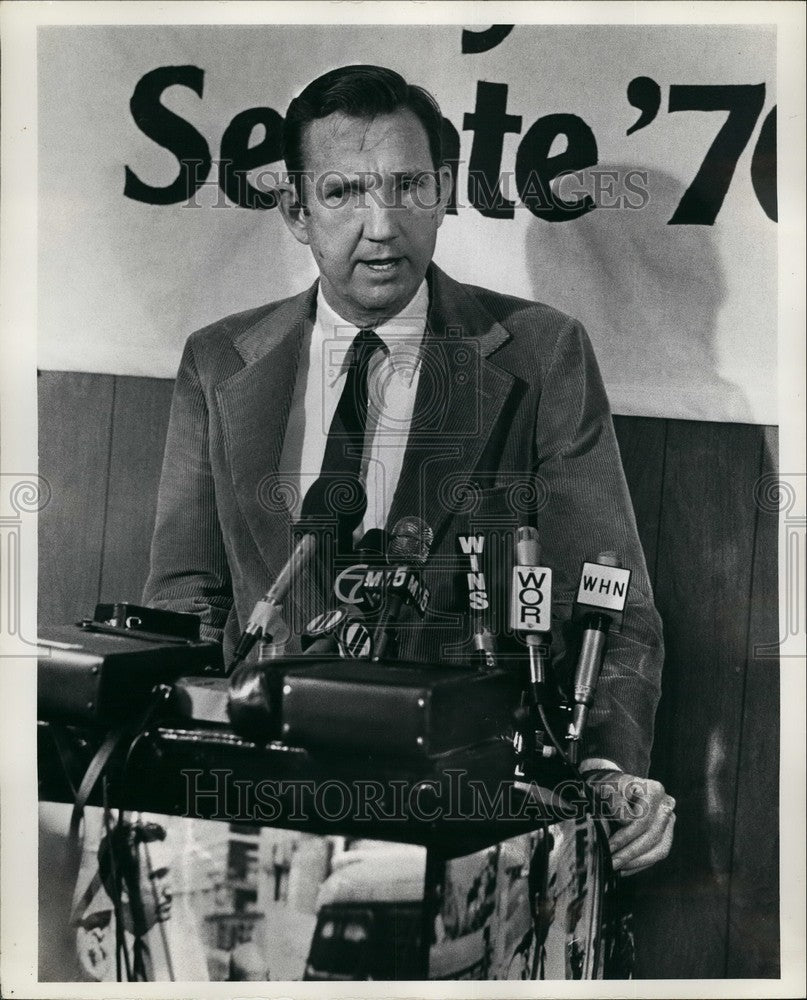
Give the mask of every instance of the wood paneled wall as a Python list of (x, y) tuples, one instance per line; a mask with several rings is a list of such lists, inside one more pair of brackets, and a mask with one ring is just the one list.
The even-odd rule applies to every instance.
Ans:
[(651, 771), (678, 800), (675, 846), (668, 860), (634, 879), (637, 947), (637, 977), (774, 977), (779, 975), (778, 872), (779, 661), (755, 655), (755, 648), (777, 639), (777, 514), (758, 508), (753, 488), (761, 476), (772, 471), (777, 442), (774, 429), (747, 425), (617, 418), (615, 423), (641, 535), (665, 631), (666, 657)]
[[(665, 631), (667, 654), (652, 769), (678, 801), (675, 847), (667, 861), (628, 881), (636, 909), (637, 978), (775, 977), (779, 975), (778, 848), (779, 677), (777, 660), (758, 655), (758, 646), (777, 641), (777, 516), (756, 506), (753, 485), (775, 467), (776, 431), (758, 426), (619, 417), (615, 421), (625, 469)], [(172, 387), (171, 380), (48, 372), (39, 378), (40, 472), (50, 483), (53, 499), (40, 515), (40, 622), (60, 625), (87, 615), (99, 600), (139, 600), (145, 578)]]

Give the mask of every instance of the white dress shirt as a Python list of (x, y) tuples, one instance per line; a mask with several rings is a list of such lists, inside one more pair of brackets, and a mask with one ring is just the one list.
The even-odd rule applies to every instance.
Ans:
[[(358, 539), (370, 528), (385, 528), (400, 475), (411, 426), (420, 373), (421, 351), (429, 303), (428, 285), (424, 279), (412, 300), (398, 315), (373, 328), (386, 347), (386, 353), (379, 350), (371, 358), (368, 375), (368, 411), (361, 476), (368, 500), (366, 515), (355, 533)], [(344, 387), (349, 364), (348, 349), (360, 329), (339, 316), (327, 302), (320, 286), (317, 299), (316, 318), (308, 343), (303, 345), (278, 472), (294, 486), (297, 501), (291, 512), (294, 519), (299, 516), (301, 501), (311, 484), (320, 473), (331, 423)]]

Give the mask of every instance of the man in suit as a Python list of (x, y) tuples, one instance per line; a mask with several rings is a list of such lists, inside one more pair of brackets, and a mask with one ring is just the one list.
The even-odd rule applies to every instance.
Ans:
[[(103, 837), (98, 847), (98, 875), (91, 880), (78, 904), (78, 908), (87, 903), (85, 910), (77, 915), (77, 948), (83, 969), (92, 978), (100, 981), (116, 979), (116, 941), (113, 900), (119, 899), (123, 939), (129, 965), (124, 969), (135, 981), (151, 981), (162, 972), (161, 978), (167, 978), (164, 969), (155, 968), (154, 959), (149, 942), (149, 933), (156, 925), (167, 922), (171, 917), (172, 895), (169, 860), (164, 855), (165, 828), (155, 823), (125, 823), (116, 826)], [(165, 943), (159, 940), (157, 949), (160, 956), (165, 954)]]
[[(280, 188), (280, 211), (294, 238), (310, 248), (320, 273), (318, 284), (297, 296), (224, 319), (189, 337), (179, 370), (168, 433), (146, 600), (152, 605), (200, 614), (204, 634), (232, 647), (252, 608), (289, 556), (292, 525), (310, 483), (332, 468), (336, 444), (365, 487), (369, 504), (355, 535), (392, 525), (403, 515), (420, 515), (435, 532), (427, 569), (432, 598), (425, 622), (402, 631), (400, 656), (406, 659), (467, 661), (468, 639), (461, 612), (467, 606), (466, 561), (457, 550), (457, 534), (492, 526), (532, 524), (540, 531), (543, 560), (555, 572), (555, 660), (564, 661), (566, 627), (581, 564), (603, 550), (616, 550), (634, 574), (624, 631), (611, 640), (583, 749), (591, 782), (614, 790), (623, 822), (612, 838), (615, 868), (635, 872), (665, 856), (671, 845), (674, 801), (647, 774), (662, 660), (661, 633), (617, 449), (608, 404), (590, 344), (581, 324), (547, 306), (455, 282), (431, 262), (448, 201), (452, 176), (441, 155), (442, 117), (431, 95), (385, 68), (356, 66), (331, 71), (313, 82), (290, 104), (283, 131), (288, 179)], [(289, 614), (303, 623), (320, 607), (309, 591), (305, 601), (291, 595)], [(346, 416), (360, 396), (361, 424)], [(289, 651), (300, 647), (293, 627)]]

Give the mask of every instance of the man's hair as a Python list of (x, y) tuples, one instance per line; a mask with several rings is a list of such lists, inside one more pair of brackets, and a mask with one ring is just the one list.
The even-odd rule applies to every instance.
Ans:
[(387, 68), (370, 65), (350, 65), (327, 72), (310, 83), (289, 105), (283, 128), (283, 144), (286, 167), (296, 182), (304, 168), (302, 150), (304, 129), (312, 122), (338, 112), (349, 116), (368, 120), (403, 109), (408, 109), (418, 118), (426, 133), (434, 169), (442, 165), (442, 114), (434, 97), (422, 87), (407, 83), (401, 75)]
[(112, 875), (113, 869), (131, 891), (139, 876), (138, 845), (164, 840), (166, 836), (165, 827), (153, 822), (132, 824), (127, 822), (115, 826), (101, 841), (98, 850), (99, 875), (108, 891), (114, 889)]

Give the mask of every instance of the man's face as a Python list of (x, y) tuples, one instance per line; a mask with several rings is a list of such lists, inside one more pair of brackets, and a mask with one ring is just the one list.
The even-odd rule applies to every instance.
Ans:
[(323, 293), (334, 310), (357, 327), (369, 327), (400, 312), (414, 296), (430, 263), (450, 192), (450, 172), (446, 166), (435, 172), (425, 129), (412, 111), (404, 109), (372, 119), (356, 118), (337, 113), (310, 123), (304, 130), (302, 147), (303, 157), (302, 206), (296, 205), (292, 191), (287, 191), (281, 203), (288, 227), (299, 241), (310, 246), (320, 272)]
[(139, 844), (139, 871), (138, 886), (139, 902), (142, 909), (142, 919), (137, 903), (132, 900), (130, 904), (133, 927), (136, 933), (145, 933), (157, 923), (167, 921), (170, 916), (172, 900), (172, 891), (167, 852), (161, 843)]
[(140, 887), (141, 897), (143, 901), (145, 920), (149, 928), (156, 923), (167, 921), (170, 915), (172, 900), (172, 895), (169, 870), (166, 866), (150, 872), (141, 873)]

